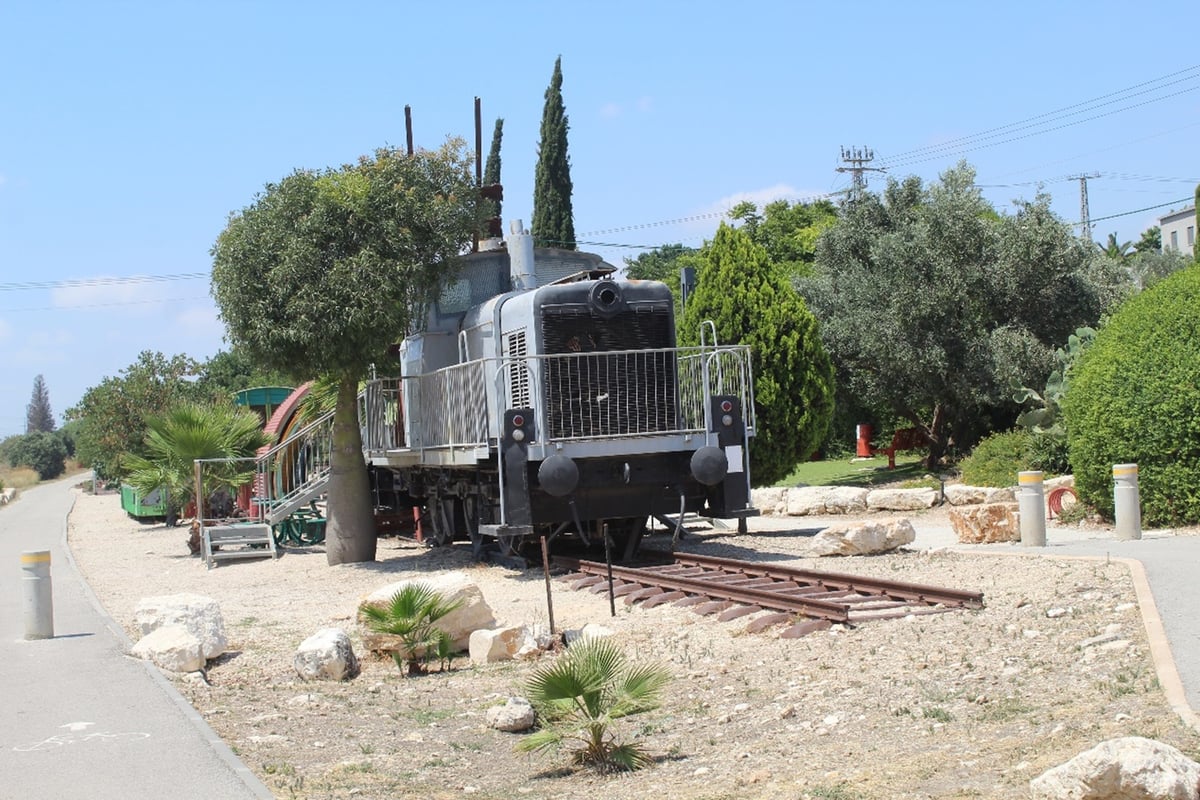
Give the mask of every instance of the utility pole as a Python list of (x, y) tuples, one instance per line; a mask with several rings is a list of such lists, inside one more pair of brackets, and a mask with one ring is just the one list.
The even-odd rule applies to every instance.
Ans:
[(884, 168), (876, 168), (865, 166), (874, 159), (873, 151), (865, 147), (861, 148), (853, 147), (849, 149), (843, 146), (841, 150), (841, 160), (850, 166), (837, 167), (836, 171), (841, 173), (850, 172), (852, 177), (852, 186), (850, 192), (851, 199), (859, 197), (866, 186), (865, 172), (884, 172)]
[(1081, 236), (1088, 242), (1092, 242), (1092, 234), (1087, 185), (1087, 180), (1091, 178), (1100, 178), (1100, 173), (1085, 173), (1075, 176), (1071, 176), (1070, 180), (1079, 180), (1080, 184), (1080, 192)]

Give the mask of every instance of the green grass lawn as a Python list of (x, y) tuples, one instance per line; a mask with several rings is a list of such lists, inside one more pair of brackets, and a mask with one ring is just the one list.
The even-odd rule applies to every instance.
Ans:
[(783, 487), (806, 485), (870, 487), (898, 481), (920, 481), (927, 472), (923, 463), (923, 456), (915, 453), (897, 454), (895, 470), (888, 470), (886, 455), (867, 459), (851, 459), (847, 457), (805, 462), (799, 465), (788, 477), (775, 485)]

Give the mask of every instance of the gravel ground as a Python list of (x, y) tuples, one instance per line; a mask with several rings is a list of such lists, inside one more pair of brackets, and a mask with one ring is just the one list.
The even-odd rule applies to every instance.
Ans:
[[(359, 597), (388, 582), (451, 569), (467, 571), (503, 623), (548, 623), (542, 572), (474, 565), (464, 547), (429, 550), (407, 539), (381, 539), (377, 563), (328, 567), (322, 548), (288, 550), (280, 559), (227, 563), (211, 571), (187, 552), (186, 529), (138, 524), (121, 513), (118, 496), (80, 494), (69, 524), (69, 542), (82, 571), (109, 613), (133, 636), (133, 608), (142, 597), (188, 591), (213, 597), (221, 604), (231, 651), (208, 665), (208, 684), (180, 677), (175, 683), (216, 731), (280, 798), (512, 798), (648, 798), (1025, 798), (1029, 779), (1106, 739), (1136, 734), (1166, 742), (1197, 759), (1200, 736), (1172, 714), (1158, 686), (1128, 568), (1118, 563), (906, 549), (884, 556), (826, 559), (805, 558), (813, 521), (755, 519), (747, 536), (698, 526), (681, 542), (679, 550), (983, 591), (987, 607), (835, 628), (795, 640), (745, 632), (746, 618), (725, 624), (670, 605), (649, 610), (619, 604), (611, 619), (607, 597), (553, 585), (554, 616), (558, 629), (598, 622), (610, 628), (630, 656), (666, 663), (674, 676), (663, 708), (617, 726), (656, 756), (655, 766), (637, 773), (608, 777), (572, 770), (566, 756), (515, 754), (517, 736), (487, 728), (485, 711), (520, 690), (536, 664), (520, 661), (474, 668), (465, 658), (423, 677), (403, 678), (391, 660), (361, 653), (361, 632), (352, 621)], [(363, 658), (363, 672), (352, 681), (307, 683), (295, 676), (291, 659), (300, 641), (326, 625), (344, 627)], [(944, 523), (944, 512), (936, 510), (912, 517), (916, 524)], [(647, 546), (667, 546), (658, 535)]]

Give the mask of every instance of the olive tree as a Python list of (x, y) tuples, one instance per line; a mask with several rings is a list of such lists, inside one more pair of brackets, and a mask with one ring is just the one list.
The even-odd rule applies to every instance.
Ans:
[(328, 500), (327, 557), (330, 564), (374, 560), (376, 544), (368, 481), (357, 414), (357, 385), (372, 363), (384, 360), (388, 347), (407, 333), (469, 243), (480, 222), (478, 195), (471, 177), (471, 162), (462, 140), (450, 139), (440, 149), (409, 154), (384, 148), (354, 164), (322, 171), (298, 170), (265, 188), (249, 206), (232, 215), (213, 248), (212, 290), (231, 340), (265, 368), (280, 370), (300, 382), (323, 374), (338, 382)]

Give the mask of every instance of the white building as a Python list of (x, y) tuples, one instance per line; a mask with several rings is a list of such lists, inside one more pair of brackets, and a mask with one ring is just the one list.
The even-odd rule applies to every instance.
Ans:
[(1172, 250), (1189, 255), (1193, 254), (1196, 237), (1196, 227), (1197, 221), (1196, 208), (1194, 205), (1178, 211), (1173, 211), (1159, 218), (1163, 253)]

